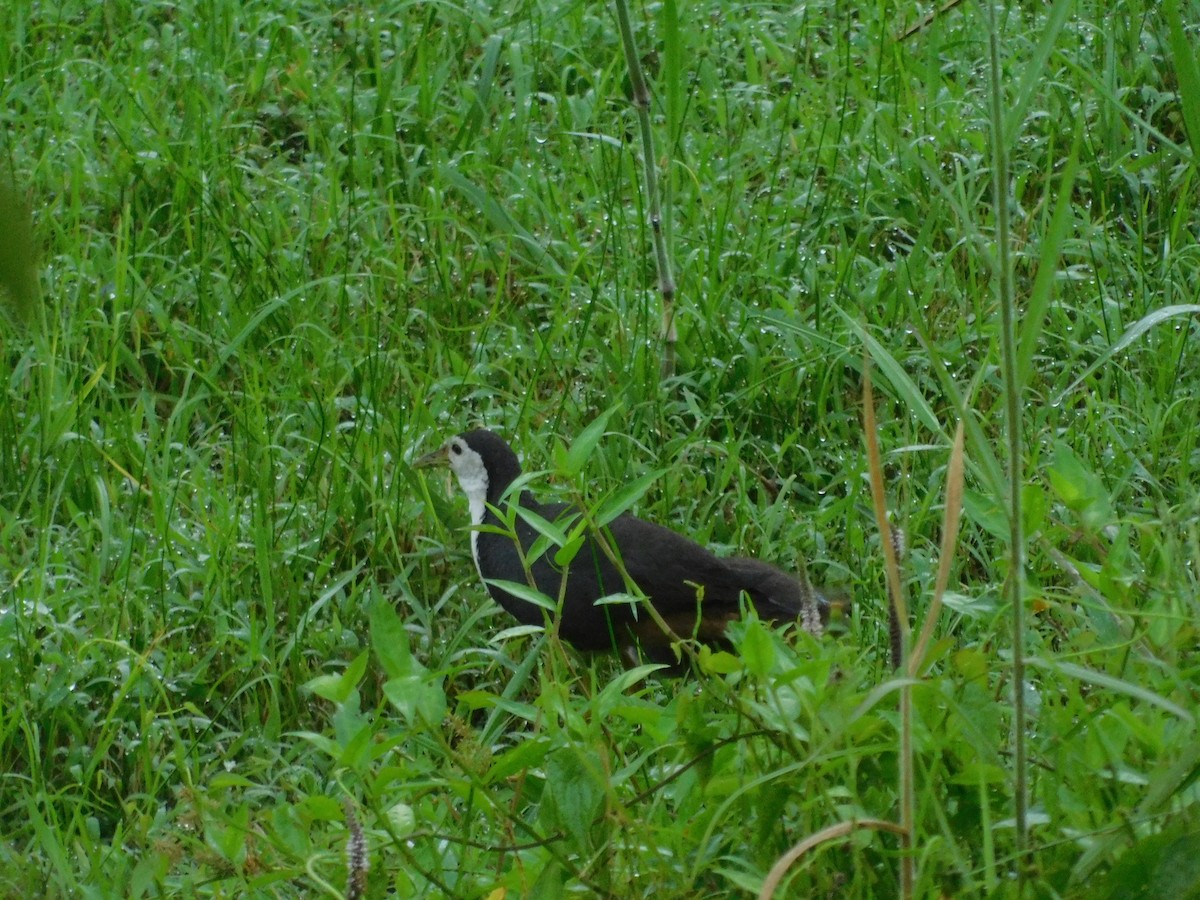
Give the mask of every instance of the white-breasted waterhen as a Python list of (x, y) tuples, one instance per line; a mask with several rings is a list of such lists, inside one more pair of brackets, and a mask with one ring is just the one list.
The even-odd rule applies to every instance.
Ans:
[[(727, 624), (741, 614), (743, 593), (763, 621), (796, 621), (809, 632), (820, 633), (832, 603), (825, 593), (763, 561), (749, 558), (720, 558), (699, 544), (667, 528), (625, 514), (613, 519), (597, 534), (589, 534), (565, 570), (553, 562), (555, 548), (526, 564), (522, 562), (539, 533), (518, 515), (514, 530), (523, 552), (518, 553), (511, 532), (497, 533), (503, 522), (495, 512), (514, 502), (568, 531), (581, 511), (564, 503), (539, 504), (527, 490), (505, 500), (507, 490), (522, 471), (517, 455), (501, 437), (488, 430), (473, 430), (450, 439), (442, 448), (415, 461), (416, 468), (448, 462), (468, 500), (472, 522), (471, 547), (476, 567), (493, 599), (523, 624), (540, 625), (546, 621), (542, 607), (489, 582), (506, 581), (532, 585), (551, 600), (557, 599), (566, 577), (558, 627), (559, 635), (581, 651), (617, 650), (630, 657), (670, 664), (676, 662), (670, 646), (675, 636), (722, 644)], [(596, 604), (600, 598), (629, 591), (614, 557), (675, 635), (667, 634), (653, 618), (631, 602)]]

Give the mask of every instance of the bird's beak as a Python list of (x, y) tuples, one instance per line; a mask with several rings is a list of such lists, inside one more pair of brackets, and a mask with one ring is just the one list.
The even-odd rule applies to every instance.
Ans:
[(422, 456), (413, 462), (412, 468), (426, 468), (445, 464), (448, 459), (448, 449), (447, 445), (443, 445), (436, 450)]

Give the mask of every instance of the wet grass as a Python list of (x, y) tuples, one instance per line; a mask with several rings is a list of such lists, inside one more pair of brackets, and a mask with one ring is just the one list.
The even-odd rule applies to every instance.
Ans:
[[(929, 676), (914, 688), (917, 895), (1010, 892), (1014, 862), (999, 324), (988, 245), (994, 230), (983, 13), (965, 4), (900, 44), (897, 10), (841, 4), (679, 7), (679, 48), (663, 47), (665, 5), (633, 10), (656, 105), (679, 293), (677, 376), (660, 384), (656, 285), (620, 42), (608, 8), (537, 0), (510, 11), (463, 5), (9, 4), (0, 13), (4, 172), (33, 208), (43, 303), (31, 326), (0, 323), (6, 367), (0, 425), (0, 892), (16, 896), (335, 895), (346, 888), (347, 799), (367, 832), (371, 896), (746, 896), (790, 846), (837, 821), (897, 817), (897, 741), (881, 550), (870, 510), (860, 403), (864, 343), (872, 346), (889, 505), (908, 537), (904, 583), (919, 614), (935, 577), (949, 445), (959, 415), (968, 421), (964, 527)], [(1040, 895), (1083, 895), (1195, 856), (1198, 515), (1196, 152), (1184, 124), (1197, 107), (1180, 42), (1155, 3), (1076, 3), (1042, 62), (1038, 48), (1057, 7), (1011, 11), (1002, 25), (1011, 150), (1014, 274), (1027, 384), (1023, 406), (1032, 885)], [(613, 661), (581, 659), (511, 627), (473, 578), (461, 500), (408, 463), (449, 434), (481, 423), (508, 434), (546, 490), (580, 490), (594, 499), (652, 469), (664, 468), (637, 511), (721, 549), (760, 555), (854, 593), (846, 635), (786, 641), (753, 622), (735, 634), (740, 658), (682, 680), (630, 681)], [(790, 895), (890, 896), (900, 884), (894, 837), (867, 833), (798, 862), (785, 885)], [(617, 406), (579, 482), (555, 475), (553, 449)]]

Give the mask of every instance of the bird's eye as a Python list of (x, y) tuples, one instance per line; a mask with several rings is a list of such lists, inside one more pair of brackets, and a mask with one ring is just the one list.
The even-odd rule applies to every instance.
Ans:
[(450, 445), (451, 452), (456, 455), (461, 455), (463, 451), (462, 444), (455, 442)]

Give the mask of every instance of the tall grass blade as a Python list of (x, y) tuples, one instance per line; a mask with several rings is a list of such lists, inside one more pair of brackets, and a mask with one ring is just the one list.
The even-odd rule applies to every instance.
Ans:
[(1164, 710), (1191, 727), (1196, 723), (1195, 714), (1170, 700), (1142, 686), (1093, 669), (1071, 663), (1034, 657), (1030, 657), (1027, 661), (1029, 665), (1057, 672), (1083, 682), (1102, 687)]
[(945, 505), (938, 570), (932, 600), (917, 641), (909, 660), (908, 672), (910, 676), (918, 676), (935, 626), (940, 614), (949, 577), (951, 563), (957, 543), (963, 496), (964, 452), (964, 426), (961, 420), (956, 430), (947, 473)]
[(1180, 102), (1195, 165), (1200, 158), (1200, 69), (1191, 39), (1186, 34), (1180, 13), (1179, 0), (1164, 0), (1163, 12), (1168, 24), (1171, 53), (1178, 84)]
[(31, 314), (38, 295), (38, 284), (35, 271), (36, 254), (30, 210), (11, 186), (0, 181), (0, 235), (4, 236), (0, 243), (0, 302), (7, 300), (16, 315), (24, 320)]
[(528, 252), (517, 251), (517, 255), (531, 266), (544, 268), (561, 277), (565, 271), (542, 242), (523, 225), (517, 222), (496, 199), (455, 169), (448, 167), (439, 174), (467, 200), (472, 203), (485, 220), (505, 238), (513, 239)]
[(1156, 326), (1177, 317), (1200, 315), (1200, 304), (1180, 304), (1160, 308), (1145, 315), (1124, 332), (1119, 340), (1110, 346), (1072, 382), (1055, 397), (1052, 403), (1057, 406), (1099, 368), (1128, 347)]
[[(897, 398), (914, 413), (919, 421), (933, 434), (946, 438), (945, 431), (929, 403), (898, 361), (864, 326), (839, 308), (846, 322), (864, 344), (872, 359), (887, 379)], [(871, 381), (864, 370), (864, 395)]]
[[(863, 415), (872, 501), (885, 559), (890, 603), (889, 618), (892, 646), (892, 667), (903, 671), (908, 648), (909, 627), (907, 606), (903, 596), (893, 530), (887, 516), (883, 471), (879, 449), (871, 375), (870, 357), (865, 357), (863, 365)], [(915, 863), (913, 857), (915, 810), (915, 782), (912, 739), (913, 731), (912, 684), (907, 682), (900, 687), (899, 707), (900, 719), (900, 815), (901, 857), (900, 894), (903, 899), (913, 896), (915, 878)]]
[(1004, 130), (1004, 145), (1010, 148), (1016, 140), (1025, 120), (1029, 107), (1038, 92), (1042, 73), (1055, 45), (1056, 40), (1074, 5), (1074, 0), (1057, 0), (1041, 28), (1040, 38), (1031, 59), (1023, 64), (1024, 74), (1012, 100)]
[(503, 47), (503, 37), (498, 34), (492, 34), (484, 43), (482, 60), (476, 81), (474, 98), (451, 145), (453, 152), (472, 145), (481, 129), (489, 107), (491, 94), (495, 82), (500, 53)]
[(863, 407), (864, 433), (867, 450), (872, 503), (884, 555), (889, 594), (896, 617), (900, 640), (892, 665), (899, 667), (909, 630), (907, 605), (903, 594), (895, 543), (892, 537), (892, 528), (887, 515), (883, 468), (879, 449), (870, 362), (869, 358), (864, 360), (863, 373)]
[(998, 23), (994, 4), (987, 4), (989, 31), (989, 95), (992, 162), (992, 194), (997, 225), (995, 283), (1002, 318), (1001, 347), (1009, 475), (1008, 498), (1010, 566), (1007, 585), (1011, 611), (1014, 795), (1015, 841), (1018, 860), (1018, 894), (1023, 893), (1027, 877), (1028, 849), (1024, 667), (1024, 615), (1022, 589), (1024, 574), (1024, 547), (1022, 507), (1022, 446), (1021, 393), (1018, 371), (1016, 339), (1016, 307), (1012, 281), (1010, 248), (1008, 149), (1005, 140)]
[[(1021, 324), (1018, 351), (1018, 370), (1020, 386), (1027, 386), (1032, 373), (1032, 362), (1044, 325), (1057, 276), (1059, 252), (1069, 231), (1074, 204), (1072, 194), (1079, 167), (1079, 155), (1082, 143), (1082, 128), (1077, 127), (1070, 156), (1062, 175), (1054, 188), (1058, 197), (1048, 228), (1042, 239), (1039, 255), (1038, 269)], [(1047, 193), (1051, 188), (1051, 182), (1047, 181)]]

